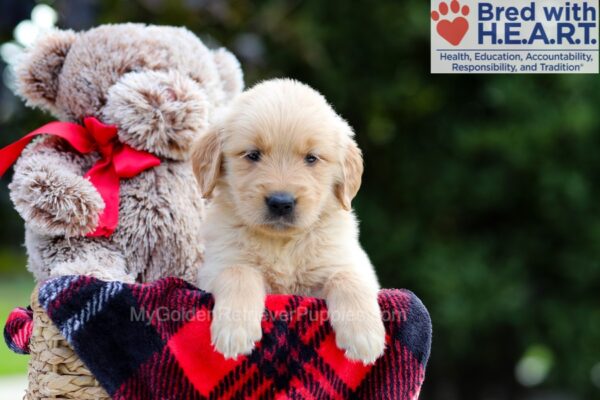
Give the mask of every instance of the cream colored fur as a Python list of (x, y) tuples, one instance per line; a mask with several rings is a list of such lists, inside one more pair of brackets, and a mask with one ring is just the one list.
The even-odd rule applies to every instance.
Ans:
[[(327, 302), (338, 346), (346, 351), (349, 358), (372, 364), (384, 351), (385, 333), (377, 298), (379, 286), (373, 267), (359, 243), (357, 222), (349, 205), (359, 188), (362, 172), (362, 157), (353, 139), (353, 132), (346, 122), (337, 115), (321, 95), (307, 86), (293, 80), (272, 80), (260, 84), (237, 97), (219, 122), (195, 144), (192, 160), (196, 177), (205, 197), (212, 197), (204, 227), (206, 243), (205, 265), (199, 271), (199, 286), (215, 295), (214, 319), (211, 328), (212, 340), (217, 350), (230, 357), (249, 353), (261, 336), (261, 319), (266, 293), (282, 293), (324, 297)], [(265, 198), (277, 190), (292, 193), (297, 200), (294, 222), (282, 223), (267, 220)], [(259, 150), (262, 158), (256, 162), (249, 160), (247, 154)], [(311, 153), (319, 159), (313, 164), (308, 164), (304, 158)]]
[(97, 153), (79, 155), (59, 138), (43, 138), (28, 146), (17, 163), (9, 194), (17, 210), (25, 220), (28, 266), (37, 280), (64, 274), (88, 274), (105, 280), (150, 281), (171, 275), (193, 281), (203, 258), (200, 230), (203, 221), (204, 201), (195, 185), (190, 160), (191, 142), (205, 132), (215, 110), (226, 104), (241, 91), (243, 84), (239, 64), (233, 55), (224, 49), (211, 51), (192, 33), (182, 28), (136, 24), (103, 25), (85, 32), (55, 31), (42, 38), (30, 49), (17, 69), (19, 92), (28, 105), (44, 109), (61, 119), (81, 123), (84, 117), (94, 116), (106, 123), (118, 125), (120, 140), (137, 149), (148, 151), (160, 157), (161, 165), (121, 182), (119, 224), (113, 235), (107, 238), (89, 238), (84, 235), (94, 230), (104, 206), (103, 200), (84, 174), (100, 158)]

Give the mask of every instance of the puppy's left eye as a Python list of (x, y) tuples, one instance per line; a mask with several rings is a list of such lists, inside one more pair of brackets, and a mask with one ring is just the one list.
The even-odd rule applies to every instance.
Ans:
[(318, 157), (312, 154), (307, 154), (304, 159), (305, 162), (309, 165), (315, 164), (318, 160)]
[(261, 157), (261, 155), (260, 151), (256, 150), (252, 150), (254, 151), (250, 151), (245, 154), (245, 158), (253, 162), (257, 162), (260, 161)]

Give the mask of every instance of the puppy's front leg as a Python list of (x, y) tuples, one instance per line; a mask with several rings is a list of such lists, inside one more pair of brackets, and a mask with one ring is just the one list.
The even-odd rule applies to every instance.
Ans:
[(223, 354), (227, 358), (237, 358), (238, 355), (251, 353), (256, 342), (260, 340), (262, 335), (261, 322), (264, 310), (265, 292), (265, 285), (262, 275), (255, 269), (249, 266), (239, 265), (222, 269), (212, 282), (210, 289), (214, 296), (215, 300), (211, 330), (212, 343), (216, 350)]
[(383, 354), (385, 346), (385, 329), (377, 299), (378, 285), (374, 282), (365, 282), (365, 276), (350, 270), (344, 270), (336, 273), (329, 279), (324, 288), (331, 323), (336, 335), (336, 343), (338, 347), (346, 351), (346, 356), (351, 359), (361, 361), (365, 364), (370, 364)]

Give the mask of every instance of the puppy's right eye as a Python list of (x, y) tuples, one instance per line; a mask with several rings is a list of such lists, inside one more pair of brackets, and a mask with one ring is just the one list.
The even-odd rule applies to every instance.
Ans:
[(257, 162), (260, 161), (261, 155), (260, 151), (256, 150), (252, 151), (251, 151), (245, 154), (245, 158), (253, 162)]

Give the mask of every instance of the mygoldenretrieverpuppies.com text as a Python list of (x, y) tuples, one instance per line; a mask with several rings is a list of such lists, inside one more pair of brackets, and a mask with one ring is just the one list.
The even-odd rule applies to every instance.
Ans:
[[(176, 323), (183, 322), (208, 322), (213, 320), (213, 313), (203, 308), (191, 308), (183, 311), (179, 310), (175, 310), (168, 307), (160, 307), (150, 310), (132, 307), (130, 310), (130, 321), (141, 322), (148, 324), (170, 322)], [(344, 320), (348, 321), (359, 320), (364, 320), (365, 316), (359, 311), (340, 313), (330, 312), (327, 310), (316, 310), (305, 307), (299, 307), (298, 309), (287, 311), (279, 311), (265, 310), (260, 317), (264, 320), (289, 322), (297, 320), (301, 320), (313, 322), (323, 322), (331, 320)], [(231, 309), (224, 315), (227, 319), (235, 321), (255, 320), (255, 316), (250, 313)], [(384, 322), (403, 321), (405, 318), (402, 313), (396, 310), (382, 310), (382, 318)]]

